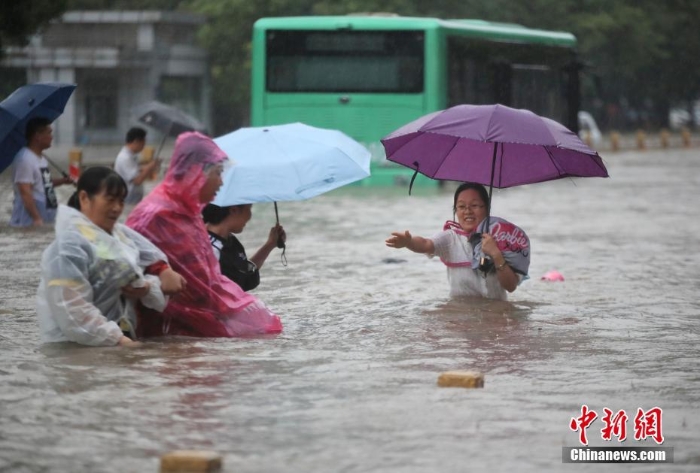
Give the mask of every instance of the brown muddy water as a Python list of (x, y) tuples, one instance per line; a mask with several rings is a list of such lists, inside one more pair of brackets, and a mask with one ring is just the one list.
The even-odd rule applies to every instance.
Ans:
[[(288, 234), (288, 267), (281, 266), (277, 250), (265, 265), (257, 295), (281, 315), (286, 328), (279, 337), (263, 339), (156, 339), (137, 349), (40, 346), (34, 303), (41, 251), (52, 241), (52, 230), (20, 231), (7, 228), (11, 197), (7, 171), (0, 181), (0, 472), (157, 472), (160, 454), (177, 449), (207, 449), (222, 453), (226, 472), (433, 472), (700, 471), (700, 204), (700, 151), (696, 149), (606, 155), (611, 179), (565, 180), (495, 192), (493, 213), (516, 222), (529, 234), (532, 244), (531, 280), (524, 282), (507, 303), (479, 300), (449, 300), (445, 269), (438, 261), (383, 246), (390, 231), (408, 229), (424, 237), (435, 233), (451, 215), (451, 191), (423, 191), (408, 198), (405, 189), (346, 188), (306, 202), (280, 204), (280, 215)], [(674, 448), (674, 464), (562, 465), (562, 446), (578, 446), (578, 434), (568, 427), (584, 403), (600, 415), (587, 431), (590, 445), (619, 446), (601, 439), (603, 407), (628, 412), (626, 446), (657, 446), (653, 440), (634, 441), (632, 419), (638, 408), (662, 407), (664, 446)], [(259, 204), (241, 239), (251, 254), (262, 242), (275, 217), (271, 205)], [(446, 370), (478, 370), (485, 373), (485, 387), (474, 390), (436, 387), (437, 375)], [(538, 278), (552, 268), (566, 277), (564, 283), (546, 283)]]

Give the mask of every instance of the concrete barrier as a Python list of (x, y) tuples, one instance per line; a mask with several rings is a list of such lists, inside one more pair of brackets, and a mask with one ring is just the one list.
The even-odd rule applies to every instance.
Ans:
[(629, 150), (634, 150), (641, 151), (655, 149), (690, 148), (700, 146), (700, 136), (695, 136), (688, 130), (682, 130), (679, 132), (672, 132), (665, 129), (654, 132), (648, 132), (641, 130), (631, 133), (622, 133), (613, 131), (606, 135), (598, 146), (593, 148), (600, 152), (610, 151), (615, 152)]

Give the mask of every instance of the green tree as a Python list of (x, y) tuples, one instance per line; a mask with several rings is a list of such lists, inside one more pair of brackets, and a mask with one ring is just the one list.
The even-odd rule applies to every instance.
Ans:
[(26, 0), (22, 1), (4, 1), (0, 3), (0, 59), (3, 55), (5, 46), (11, 44), (23, 45), (27, 43), (27, 39), (50, 21), (63, 13), (66, 7), (66, 0)]
[(206, 16), (209, 20), (200, 33), (201, 43), (209, 52), (211, 64), (211, 76), (213, 92), (214, 133), (223, 133), (247, 124), (249, 120), (250, 82), (250, 59), (252, 28), (254, 22), (261, 17), (274, 16), (308, 15), (312, 13), (312, 2), (301, 0), (262, 0), (255, 2), (244, 0), (192, 0), (186, 8)]

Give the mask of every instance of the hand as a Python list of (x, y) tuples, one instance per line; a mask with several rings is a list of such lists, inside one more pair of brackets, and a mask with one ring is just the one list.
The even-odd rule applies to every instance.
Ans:
[(36, 227), (38, 226), (42, 226), (44, 223), (41, 217), (38, 218), (33, 220), (32, 225)]
[(126, 336), (122, 336), (118, 342), (118, 346), (132, 347), (138, 347), (142, 345), (142, 343), (137, 341), (135, 341)]
[(150, 289), (150, 284), (147, 282), (145, 282), (143, 287), (134, 287), (130, 285), (125, 286), (121, 288), (122, 294), (126, 297), (130, 299), (140, 299), (146, 296)]
[(70, 177), (69, 176), (65, 176), (61, 181), (61, 184), (69, 184), (73, 185), (76, 184), (74, 180)]
[(282, 242), (286, 243), (286, 233), (281, 225), (278, 224), (273, 227), (270, 230), (266, 244), (269, 248), (270, 247), (274, 248), (277, 244), (279, 238)]
[(386, 246), (395, 248), (399, 249), (400, 248), (408, 247), (410, 244), (413, 238), (409, 231), (405, 231), (404, 233), (396, 232), (392, 232), (392, 237), (385, 240)]
[(486, 233), (482, 233), (481, 241), (482, 245), (482, 252), (490, 257), (495, 262), (501, 256), (501, 252), (498, 247), (496, 242), (490, 234)]
[(172, 268), (168, 268), (160, 273), (159, 276), (161, 284), (161, 288), (162, 292), (166, 295), (172, 295), (177, 293), (185, 289), (187, 282), (183, 276), (176, 272)]

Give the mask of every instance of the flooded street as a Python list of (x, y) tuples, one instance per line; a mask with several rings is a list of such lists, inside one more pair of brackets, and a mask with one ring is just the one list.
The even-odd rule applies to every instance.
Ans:
[[(384, 247), (390, 231), (410, 229), (414, 235), (432, 236), (452, 214), (452, 188), (407, 194), (407, 188), (385, 189), (350, 187), (304, 202), (279, 203), (280, 219), (288, 234), (286, 268), (276, 249), (261, 270), (261, 287), (254, 292), (282, 317), (285, 332), (273, 339), (154, 339), (137, 349), (39, 345), (34, 299), (39, 279), (40, 254), (53, 238), (52, 229), (21, 231), (7, 227), (12, 192), (7, 171), (0, 181), (0, 472), (157, 472), (161, 454), (178, 449), (207, 449), (224, 454), (224, 472), (522, 472), (603, 471), (696, 472), (700, 470), (700, 206), (696, 203), (700, 184), (700, 151), (692, 150), (603, 153), (611, 178), (556, 181), (494, 192), (493, 214), (513, 221), (528, 233), (532, 246), (530, 277), (507, 301), (451, 300), (444, 266), (436, 259)], [(657, 446), (653, 440), (634, 441), (634, 416), (638, 408), (662, 407), (664, 446), (674, 448), (674, 464), (562, 465), (562, 446), (579, 446), (578, 433), (569, 429), (569, 419), (580, 415), (583, 403), (600, 415), (586, 432), (591, 446), (620, 446), (601, 439), (603, 408), (628, 412), (626, 446)], [(274, 221), (273, 205), (259, 204), (241, 239), (250, 256), (261, 245)], [(437, 388), (437, 375), (447, 370), (478, 370), (485, 374), (485, 388), (473, 390)], [(539, 277), (554, 268), (567, 278), (563, 283), (542, 282)], [(70, 190), (61, 188), (59, 196), (64, 203)]]

